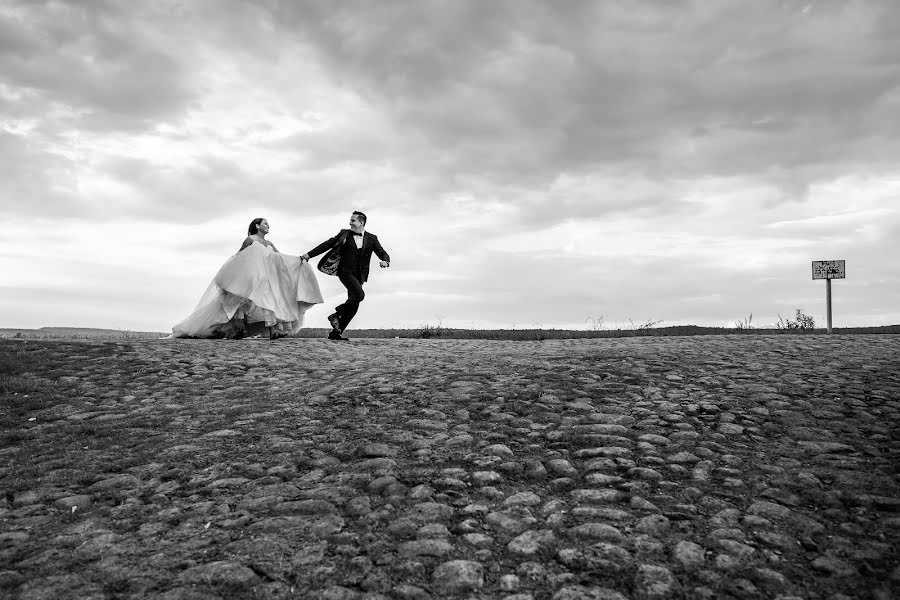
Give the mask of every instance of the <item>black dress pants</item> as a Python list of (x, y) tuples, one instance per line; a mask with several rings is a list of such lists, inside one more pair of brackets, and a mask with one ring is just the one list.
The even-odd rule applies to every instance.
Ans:
[(336, 307), (335, 312), (338, 316), (341, 332), (346, 328), (357, 312), (360, 304), (364, 300), (365, 295), (360, 278), (357, 274), (349, 272), (338, 272), (338, 278), (348, 291), (348, 298), (346, 302)]

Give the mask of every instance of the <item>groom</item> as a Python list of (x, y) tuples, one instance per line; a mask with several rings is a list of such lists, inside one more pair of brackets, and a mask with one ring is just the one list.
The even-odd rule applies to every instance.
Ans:
[(300, 257), (303, 260), (308, 260), (339, 245), (340, 259), (337, 274), (341, 282), (347, 290), (348, 296), (347, 301), (336, 307), (335, 312), (328, 317), (332, 330), (327, 337), (333, 340), (347, 340), (342, 333), (358, 311), (359, 305), (365, 297), (363, 285), (367, 280), (369, 272), (371, 256), (373, 252), (379, 257), (381, 269), (389, 267), (390, 257), (380, 244), (376, 235), (365, 232), (366, 215), (358, 211), (354, 211), (350, 219), (350, 230), (341, 230), (338, 235), (324, 242)]

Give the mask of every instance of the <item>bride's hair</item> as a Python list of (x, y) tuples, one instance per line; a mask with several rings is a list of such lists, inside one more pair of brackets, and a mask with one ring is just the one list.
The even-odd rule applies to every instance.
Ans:
[(251, 221), (248, 230), (248, 235), (253, 235), (257, 233), (259, 224), (265, 219), (263, 218), (256, 218)]

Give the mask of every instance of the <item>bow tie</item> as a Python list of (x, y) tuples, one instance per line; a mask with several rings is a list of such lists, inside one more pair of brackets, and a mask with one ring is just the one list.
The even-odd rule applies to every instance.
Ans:
[(363, 236), (363, 233), (352, 232), (353, 235), (358, 236)]

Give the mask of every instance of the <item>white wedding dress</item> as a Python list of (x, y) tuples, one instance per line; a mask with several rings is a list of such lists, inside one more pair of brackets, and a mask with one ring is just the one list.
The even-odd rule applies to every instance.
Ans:
[(313, 268), (298, 257), (277, 253), (270, 247), (255, 241), (227, 260), (218, 272), (197, 305), (193, 313), (174, 327), (169, 338), (217, 338), (268, 333), (269, 326), (279, 333), (289, 334), (297, 333), (303, 325), (305, 312), (313, 305), (324, 302)]

